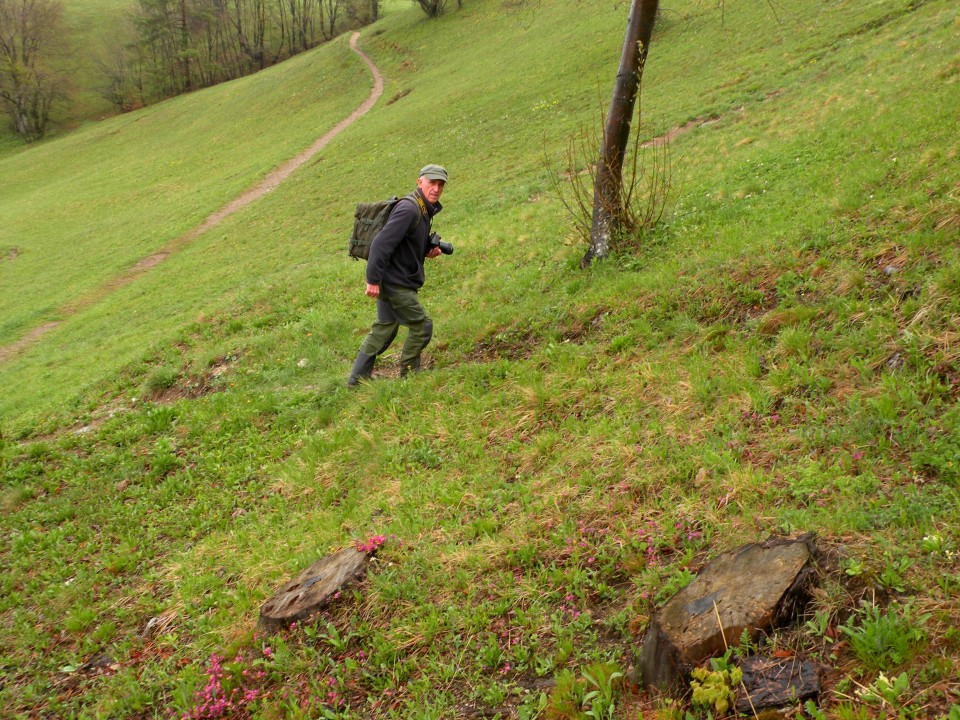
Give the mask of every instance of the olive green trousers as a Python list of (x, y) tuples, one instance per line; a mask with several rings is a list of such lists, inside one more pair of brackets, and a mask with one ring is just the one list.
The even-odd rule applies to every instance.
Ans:
[(416, 290), (397, 286), (382, 285), (380, 295), (377, 301), (377, 318), (360, 347), (359, 352), (370, 357), (375, 357), (385, 352), (395, 339), (401, 325), (408, 327), (408, 334), (401, 352), (400, 363), (402, 372), (419, 369), (421, 351), (426, 347), (432, 338), (433, 324), (421, 305)]

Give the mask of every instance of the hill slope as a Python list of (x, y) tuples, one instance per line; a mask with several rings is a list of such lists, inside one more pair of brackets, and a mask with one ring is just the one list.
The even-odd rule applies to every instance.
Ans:
[[(543, 701), (558, 717), (616, 664), (623, 670), (651, 611), (712, 554), (775, 532), (816, 529), (831, 556), (814, 610), (823, 630), (783, 631), (773, 643), (835, 667), (821, 703), (829, 712), (880, 711), (850, 689), (904, 670), (911, 687), (899, 700), (936, 718), (957, 700), (957, 435), (958, 185), (957, 14), (948, 1), (800, 4), (778, 22), (766, 4), (711, 7), (693, 1), (667, 8), (652, 47), (644, 91), (645, 136), (686, 127), (672, 142), (675, 201), (670, 215), (640, 253), (581, 272), (562, 210), (548, 192), (570, 132), (592, 121), (615, 73), (625, 8), (543, 1), (537, 11), (506, 12), (499, 3), (477, 3), (430, 23), (411, 10), (368, 29), (361, 43), (389, 77), (383, 103), (288, 183), (132, 283), (100, 299), (1, 367), (3, 462), (3, 706), (13, 713), (128, 717), (200, 713), (213, 653), (236, 660), (217, 686), (247, 689), (246, 711), (257, 717), (344, 716), (451, 717), (451, 708), (532, 718)], [(265, 73), (123, 117), (0, 161), (4, 231), (0, 244), (30, 249), (2, 262), (4, 343), (189, 227), (348, 112), (370, 89), (361, 65), (336, 43)], [(347, 392), (342, 381), (370, 318), (359, 266), (344, 257), (345, 226), (354, 202), (404, 191), (425, 161), (445, 163), (452, 175), (436, 227), (458, 250), (431, 264), (423, 298), (437, 325), (428, 374)], [(386, 535), (374, 572), (315, 623), (266, 640), (252, 635), (257, 608), (281, 582), (331, 548)], [(871, 654), (855, 641), (882, 625), (910, 641)], [(620, 718), (654, 703), (611, 683)], [(876, 621), (853, 610), (866, 589), (887, 600)], [(828, 641), (844, 622), (851, 642), (835, 651)], [(541, 702), (542, 677), (557, 684)]]

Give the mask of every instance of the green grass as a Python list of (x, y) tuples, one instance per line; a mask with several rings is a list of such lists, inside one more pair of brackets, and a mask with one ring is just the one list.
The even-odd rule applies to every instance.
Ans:
[[(44, 320), (57, 319), (63, 306), (81, 297), (151, 253), (159, 250), (257, 182), (267, 172), (308, 145), (349, 113), (350, 102), (359, 103), (370, 90), (366, 71), (341, 40), (316, 53), (294, 59), (281, 72), (270, 70), (240, 83), (228, 83), (204, 93), (185, 96), (83, 129), (64, 138), (0, 160), (0, 172), (17, 182), (3, 192), (0, 209), (6, 220), (0, 233), (0, 248), (17, 250), (15, 265), (5, 272), (5, 288), (10, 294), (0, 319), (0, 342), (7, 343)], [(43, 282), (55, 271), (56, 283)]]
[[(166, 717), (168, 711), (198, 714), (209, 672), (224, 667), (220, 687), (256, 691), (246, 708), (253, 717), (449, 717), (479, 709), (520, 718), (578, 716), (589, 693), (625, 719), (658, 705), (621, 682), (651, 612), (712, 555), (774, 532), (817, 529), (829, 559), (809, 624), (775, 633), (766, 643), (836, 667), (821, 702), (825, 712), (880, 714), (883, 706), (855, 694), (856, 684), (877, 686), (876, 669), (910, 678), (906, 713), (943, 717), (956, 700), (958, 463), (957, 284), (957, 16), (949, 2), (800, 4), (777, 22), (766, 3), (711, 6), (691, 1), (668, 8), (651, 50), (643, 102), (646, 137), (695, 119), (713, 120), (672, 140), (675, 179), (672, 211), (641, 252), (580, 271), (580, 248), (549, 188), (570, 132), (593, 121), (614, 75), (626, 8), (551, 0), (534, 13), (479, 2), (430, 23), (416, 10), (391, 13), (361, 39), (389, 79), (378, 107), (281, 187), (129, 284), (92, 302), (0, 368), (2, 490), (0, 704), (10, 716)], [(180, 234), (348, 114), (369, 90), (369, 80), (340, 41), (270, 71), (109, 121), (0, 159), (0, 213), (0, 244), (26, 250), (2, 262), (1, 342), (10, 342)], [(427, 374), (346, 391), (346, 372), (372, 316), (359, 265), (344, 252), (353, 202), (405, 191), (425, 162), (443, 162), (452, 173), (436, 228), (457, 252), (431, 262), (423, 298), (437, 325)], [(368, 577), (311, 623), (266, 639), (253, 634), (258, 608), (280, 584), (327, 551), (381, 534), (387, 539)], [(896, 597), (912, 610), (856, 610), (858, 601)], [(841, 624), (870, 646), (838, 646)]]

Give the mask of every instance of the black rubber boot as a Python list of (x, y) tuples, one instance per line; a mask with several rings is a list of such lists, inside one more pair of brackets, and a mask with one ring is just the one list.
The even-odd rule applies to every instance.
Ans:
[(420, 372), (420, 355), (408, 362), (401, 364), (400, 374), (401, 378), (407, 377), (411, 372)]
[(348, 386), (356, 386), (361, 380), (365, 380), (371, 377), (376, 356), (364, 354), (363, 352), (359, 352), (356, 359), (347, 382)]

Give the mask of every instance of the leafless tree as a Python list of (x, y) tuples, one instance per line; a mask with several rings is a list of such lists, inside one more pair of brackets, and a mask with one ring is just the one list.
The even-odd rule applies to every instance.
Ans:
[(98, 88), (99, 94), (121, 111), (129, 111), (138, 105), (134, 82), (135, 70), (132, 66), (132, 59), (126, 48), (118, 44), (110, 44), (106, 51), (108, 55), (97, 58), (102, 78), (101, 82)]
[(313, 0), (286, 0), (280, 5), (286, 12), (282, 17), (286, 26), (285, 33), (289, 38), (292, 52), (302, 52), (312, 46), (310, 39), (312, 34), (311, 27), (314, 19), (312, 11), (314, 5)]
[(262, 69), (267, 65), (266, 41), (268, 18), (265, 0), (232, 0), (232, 24), (239, 49), (244, 57), (248, 59), (255, 69)]
[[(668, 134), (652, 141), (641, 143), (639, 132), (635, 132), (627, 150), (622, 169), (618, 195), (606, 211), (619, 217), (618, 231), (610, 236), (610, 252), (635, 252), (641, 250), (649, 232), (659, 223), (668, 205), (673, 192), (672, 168)], [(570, 216), (576, 233), (589, 247), (591, 240), (592, 221), (594, 216), (595, 194), (600, 165), (597, 161), (603, 139), (606, 120), (601, 110), (598, 123), (592, 127), (583, 128), (571, 136), (566, 149), (563, 168), (558, 173), (551, 167), (555, 194)], [(637, 112), (638, 122), (640, 114), (638, 106)]]
[(342, 3), (341, 0), (320, 0), (322, 24), (322, 33), (325, 40), (329, 40), (336, 36), (337, 29), (337, 24), (339, 20)]
[(67, 79), (56, 67), (57, 61), (65, 51), (65, 30), (62, 5), (56, 0), (0, 0), (0, 103), (11, 118), (15, 132), (29, 140), (40, 138), (46, 133), (53, 105), (66, 97)]
[(116, 38), (101, 67), (105, 78), (101, 93), (120, 107), (128, 107), (131, 95), (126, 79), (132, 74), (141, 80), (136, 102), (146, 103), (255, 72), (293, 55), (310, 49), (348, 28), (369, 22), (370, 0), (135, 0), (132, 28), (127, 38)]
[[(448, 0), (415, 0), (415, 1), (427, 16), (429, 18), (434, 18), (440, 16), (444, 11)], [(459, 0), (458, 1), (458, 8), (460, 5)]]
[(590, 245), (581, 262), (584, 268), (595, 259), (606, 257), (610, 251), (611, 237), (621, 229), (623, 216), (621, 204), (622, 168), (630, 133), (630, 126), (640, 88), (643, 69), (647, 55), (658, 8), (658, 0), (632, 0), (619, 68), (609, 112), (607, 116), (603, 142), (597, 166)]
[(343, 15), (348, 19), (350, 26), (362, 26), (376, 22), (379, 19), (381, 11), (381, 0), (341, 0)]

